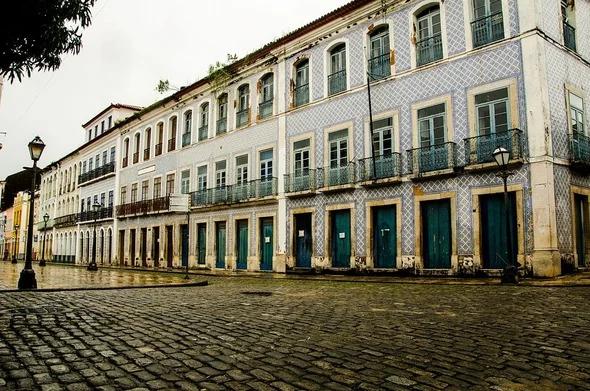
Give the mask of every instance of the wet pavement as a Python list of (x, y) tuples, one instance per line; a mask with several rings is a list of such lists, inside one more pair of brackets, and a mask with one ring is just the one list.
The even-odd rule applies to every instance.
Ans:
[[(40, 267), (38, 263), (34, 263), (33, 268), (36, 275), (38, 289), (60, 289), (83, 288), (109, 288), (135, 286), (143, 286), (177, 284), (183, 284), (187, 282), (183, 274), (179, 273), (151, 272), (134, 271), (112, 268), (102, 268), (97, 271), (87, 271), (85, 267), (78, 267), (71, 265), (48, 264), (44, 267)], [(14, 264), (7, 261), (0, 261), (0, 290), (12, 290), (17, 288), (20, 273), (24, 266), (24, 261)], [(192, 276), (188, 282), (202, 281), (204, 277)]]

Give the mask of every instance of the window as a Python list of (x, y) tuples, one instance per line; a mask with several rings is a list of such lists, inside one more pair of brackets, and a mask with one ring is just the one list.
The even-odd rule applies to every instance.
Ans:
[(309, 59), (304, 59), (297, 63), (295, 67), (295, 74), (294, 97), (294, 106), (297, 107), (309, 103), (310, 98), (309, 91)]
[(88, 212), (92, 211), (91, 201), (91, 197), (87, 197), (87, 210)]
[(570, 120), (570, 130), (572, 134), (585, 134), (584, 109), (583, 99), (577, 95), (569, 91), (568, 96), (569, 100)]
[(137, 183), (133, 183), (131, 189), (131, 203), (133, 203), (137, 202), (137, 197), (138, 185)]
[(108, 194), (108, 207), (111, 208), (113, 207), (114, 201), (114, 194), (113, 190), (110, 190)]
[(182, 138), (182, 147), (184, 147), (191, 144), (192, 121), (192, 110), (188, 110), (184, 115), (184, 130)]
[(293, 146), (294, 152), (294, 173), (296, 177), (307, 175), (309, 174), (310, 164), (310, 139), (306, 139), (295, 142)]
[(122, 167), (127, 167), (128, 163), (129, 151), (129, 140), (128, 138), (124, 140), (124, 153), (123, 158)]
[(100, 154), (98, 154), (95, 156), (95, 160), (96, 168), (99, 168), (100, 166)]
[(98, 135), (98, 125), (99, 124), (95, 125), (94, 132), (94, 137), (96, 138)]
[(88, 165), (89, 171), (92, 171), (94, 167), (93, 160), (92, 156), (89, 160), (89, 161)]
[(418, 110), (418, 120), (420, 143), (420, 147), (427, 147), (444, 143), (446, 138), (446, 121), (445, 119), (446, 107), (444, 103)]
[(502, 0), (472, 0), (473, 8), (473, 20), (471, 23), (473, 47), (479, 47), (504, 38), (504, 33), (502, 9)]
[(240, 86), (238, 90), (238, 106), (236, 116), (236, 127), (240, 127), (244, 126), (248, 124), (250, 115), (249, 110), (249, 84), (245, 84)]
[(226, 161), (218, 161), (220, 162), (216, 162), (215, 166), (216, 170), (216, 187), (225, 187), (226, 185)]
[(268, 149), (270, 150), (260, 151), (260, 177), (261, 181), (271, 180), (273, 176), (273, 149)]
[(197, 186), (199, 191), (203, 191), (207, 189), (207, 166), (199, 166), (197, 172)]
[(226, 93), (223, 93), (218, 99), (218, 111), (217, 130), (217, 134), (221, 134), (227, 132), (227, 113), (228, 97)]
[(87, 163), (88, 162), (84, 161), (82, 163), (82, 173), (84, 174), (86, 173)]
[(106, 150), (104, 151), (103, 152), (102, 157), (102, 161), (103, 165), (106, 165), (108, 161), (107, 156), (108, 158), (108, 151)]
[(374, 80), (384, 78), (390, 76), (390, 47), (388, 26), (384, 25), (372, 31), (369, 35), (370, 56), (368, 66), (368, 68), (370, 79)]
[(105, 123), (103, 119), (101, 122), (101, 134), (104, 133), (105, 129)]
[(106, 193), (101, 193), (100, 198), (100, 204), (102, 208), (103, 206), (103, 209), (106, 205)]
[(346, 167), (348, 164), (348, 132), (347, 128), (342, 130), (330, 133), (328, 137), (329, 145), (329, 158), (330, 168), (333, 169), (342, 167)]
[(136, 133), (134, 137), (134, 145), (133, 162), (134, 164), (139, 162), (140, 141), (140, 134), (138, 133)]
[(116, 150), (114, 146), (112, 148), (111, 146), (110, 153), (110, 162), (113, 163), (114, 163), (115, 159), (115, 154)]
[(149, 190), (149, 180), (144, 180), (143, 182), (142, 180), (141, 199), (143, 201), (148, 200)]
[(108, 117), (108, 128), (110, 129), (112, 126), (112, 115)]
[(120, 190), (120, 204), (125, 204), (126, 202), (126, 196), (127, 188), (126, 186), (122, 186)]
[(99, 197), (98, 195), (94, 195), (93, 198), (93, 205), (95, 205), (99, 203)]
[(200, 123), (198, 140), (200, 141), (204, 140), (208, 138), (209, 116), (209, 103), (205, 103), (201, 105), (200, 112)]
[(563, 24), (564, 45), (571, 50), (576, 51), (576, 35), (574, 7), (573, 6), (574, 0), (561, 0), (561, 13)]
[(169, 124), (169, 131), (168, 148), (168, 152), (173, 151), (175, 150), (176, 146), (176, 139), (177, 121), (177, 117), (175, 116), (170, 119)]
[(175, 176), (173, 172), (172, 174), (168, 174), (166, 178), (166, 195), (169, 196), (173, 194), (174, 194), (174, 184)]
[(389, 118), (378, 120), (373, 122), (373, 145), (374, 153), (376, 157), (384, 157), (391, 156), (393, 151), (392, 130), (392, 120), (393, 119)]
[(181, 172), (181, 194), (188, 194), (190, 191), (190, 170), (185, 170)]
[(488, 92), (475, 96), (475, 100), (477, 120), (477, 132), (479, 136), (504, 132), (509, 130), (510, 119), (509, 118), (509, 106), (508, 89), (504, 88), (499, 90)]
[(440, 9), (438, 5), (427, 8), (416, 15), (416, 29), (417, 33), (416, 52), (417, 57), (416, 62), (418, 66), (426, 64), (443, 58), (441, 27)]
[(243, 155), (236, 158), (236, 185), (245, 185), (248, 181), (248, 155)]
[(329, 64), (328, 87), (328, 94), (330, 95), (344, 91), (347, 87), (346, 78), (346, 47), (344, 43), (341, 43), (332, 48), (329, 53)]
[(260, 95), (259, 114), (259, 118), (262, 119), (269, 117), (273, 114), (273, 102), (274, 96), (273, 83), (274, 76), (271, 72), (262, 77), (260, 84)]
[(149, 160), (150, 156), (151, 138), (151, 128), (147, 128), (145, 132), (145, 136), (144, 153), (143, 159), (145, 161)]
[(157, 125), (156, 141), (155, 150), (155, 156), (158, 156), (162, 154), (162, 149), (164, 130), (164, 124), (160, 121)]
[(161, 197), (161, 177), (156, 177), (158, 178), (154, 178), (153, 183), (153, 199), (156, 199)]
[(92, 129), (88, 129), (87, 137), (87, 141), (90, 141), (92, 138)]

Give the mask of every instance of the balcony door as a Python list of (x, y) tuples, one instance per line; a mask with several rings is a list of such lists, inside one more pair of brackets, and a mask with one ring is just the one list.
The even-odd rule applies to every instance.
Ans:
[(492, 161), (492, 154), (495, 149), (499, 147), (503, 147), (512, 152), (512, 135), (508, 131), (510, 127), (510, 107), (507, 87), (499, 90), (488, 92), (475, 96), (475, 107), (477, 118), (477, 128), (478, 138), (477, 153), (479, 162)]
[(392, 131), (392, 118), (387, 118), (373, 122), (373, 150), (375, 155), (373, 160), (374, 168), (370, 167), (369, 177), (375, 176), (375, 179), (384, 178), (392, 175), (393, 173), (394, 163), (392, 154), (393, 150)]
[(419, 167), (421, 172), (435, 171), (448, 168), (449, 155), (445, 145), (446, 137), (446, 108), (444, 103), (418, 110), (418, 120), (420, 140)]
[(374, 80), (389, 76), (390, 74), (390, 68), (389, 53), (390, 47), (388, 26), (383, 26), (374, 31), (370, 36), (370, 53), (369, 68), (370, 78)]
[(310, 182), (309, 178), (310, 174), (310, 139), (306, 139), (295, 142), (293, 147), (294, 151), (293, 157), (294, 165), (293, 178), (291, 191), (299, 191), (308, 190), (310, 187)]
[(473, 0), (473, 20), (472, 24), (473, 44), (474, 47), (478, 47), (504, 38), (504, 34), (502, 8), (502, 0)]
[(427, 9), (418, 14), (416, 22), (417, 28), (417, 40), (416, 44), (417, 56), (417, 64), (421, 65), (435, 61), (443, 57), (442, 49), (441, 28), (441, 23), (440, 10), (438, 6), (434, 6)]
[(328, 181), (327, 185), (330, 186), (348, 183), (348, 129), (337, 131), (329, 134), (329, 164), (327, 180)]

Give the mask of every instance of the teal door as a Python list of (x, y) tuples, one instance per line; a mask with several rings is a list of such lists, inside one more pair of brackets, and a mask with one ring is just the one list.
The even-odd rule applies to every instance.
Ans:
[(574, 194), (575, 212), (575, 219), (576, 241), (576, 251), (578, 259), (578, 267), (585, 267), (586, 249), (587, 242), (586, 242), (588, 222), (586, 220), (586, 210), (585, 206), (587, 201), (587, 197), (579, 194)]
[(273, 218), (261, 219), (261, 270), (272, 271), (273, 244)]
[(181, 225), (181, 258), (183, 268), (188, 266), (189, 248), (189, 232), (188, 225)]
[(247, 269), (248, 242), (248, 220), (241, 220), (237, 222), (237, 236), (236, 240), (237, 246), (237, 269), (243, 270)]
[(206, 224), (203, 223), (198, 225), (197, 240), (197, 261), (199, 265), (206, 265)]
[(332, 212), (331, 237), (331, 244), (332, 266), (339, 268), (350, 268), (351, 245), (350, 230), (350, 210), (340, 210)]
[(216, 225), (216, 268), (225, 268), (226, 244), (226, 226), (225, 222), (217, 222)]
[(450, 207), (450, 199), (424, 202), (421, 205), (423, 234), (422, 241), (422, 246), (424, 262), (424, 267), (432, 269), (447, 269), (451, 267), (451, 230)]
[(516, 232), (516, 205), (514, 193), (509, 193), (509, 201), (507, 215), (504, 211), (504, 198), (503, 194), (494, 194), (481, 196), (480, 200), (482, 233), (482, 238), (481, 249), (484, 268), (491, 269), (501, 269), (510, 264), (510, 255), (508, 250), (507, 235), (507, 219), (509, 215), (510, 233), (512, 240), (512, 253), (515, 260), (518, 252), (518, 240)]
[(299, 214), (295, 216), (295, 249), (296, 267), (303, 268), (311, 268), (312, 244), (311, 220), (312, 216), (311, 212), (304, 214)]
[(374, 268), (394, 268), (396, 263), (397, 247), (396, 222), (396, 206), (386, 206), (374, 208), (373, 223), (373, 246)]

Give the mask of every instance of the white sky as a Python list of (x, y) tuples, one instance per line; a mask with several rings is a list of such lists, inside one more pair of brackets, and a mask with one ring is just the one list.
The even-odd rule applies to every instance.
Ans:
[(240, 57), (350, 1), (348, 0), (226, 0), (222, 1), (188, 0), (98, 0), (93, 11), (93, 24), (83, 33), (83, 48), (77, 56), (65, 56), (59, 69), (54, 72), (36, 73), (21, 82), (9, 83), (5, 80), (0, 103), (0, 132), (8, 132), (7, 136), (0, 136), (3, 147), (0, 151), (0, 179), (31, 165), (27, 144), (38, 134), (47, 145), (40, 163), (40, 167), (58, 159), (82, 144), (84, 136), (80, 126), (112, 102), (146, 106), (165, 96), (155, 92), (158, 79), (169, 79), (171, 85), (180, 86), (187, 85), (206, 75), (209, 65), (219, 61), (226, 61), (227, 53), (236, 53)]

